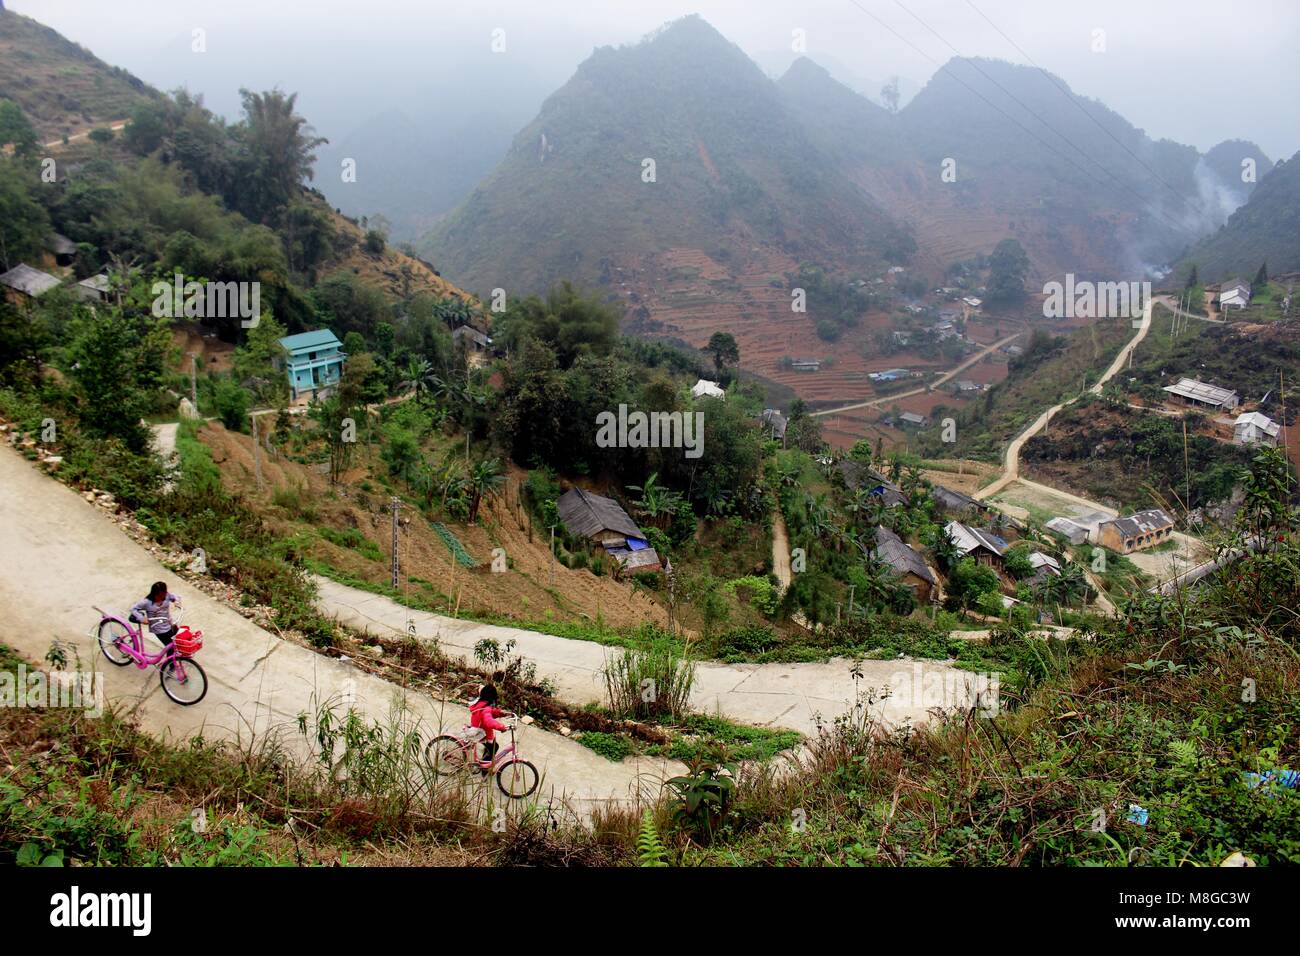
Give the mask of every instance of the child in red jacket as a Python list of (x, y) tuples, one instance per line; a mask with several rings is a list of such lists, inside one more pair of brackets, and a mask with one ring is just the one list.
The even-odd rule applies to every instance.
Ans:
[(484, 752), (481, 760), (489, 766), (496, 753), (497, 745), (494, 740), (494, 731), (505, 731), (509, 727), (495, 718), (505, 715), (509, 712), (497, 707), (498, 693), (493, 683), (488, 683), (483, 686), (478, 698), (470, 705), (471, 726), (484, 730)]

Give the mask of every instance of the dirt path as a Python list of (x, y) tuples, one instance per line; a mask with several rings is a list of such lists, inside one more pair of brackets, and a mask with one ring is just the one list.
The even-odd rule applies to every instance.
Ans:
[[(608, 660), (624, 651), (587, 641), (563, 638), (537, 632), (460, 620), (407, 608), (386, 597), (318, 578), (320, 610), (355, 628), (389, 636), (408, 634), (413, 626), (419, 639), (436, 640), (442, 651), (472, 660), (474, 644), (485, 639), (516, 642), (515, 652), (537, 665), (537, 676), (554, 682), (559, 698), (571, 704), (601, 703), (604, 699), (602, 671)], [(699, 661), (691, 704), (695, 710), (754, 725), (783, 727), (810, 734), (852, 708), (856, 690), (849, 659), (836, 659), (820, 663), (768, 664), (728, 664)], [(904, 659), (861, 661), (861, 687), (890, 688), (892, 697), (876, 707), (877, 715), (893, 724), (925, 722), (930, 706), (970, 706), (973, 675), (942, 662)], [(917, 684), (952, 686), (947, 698), (937, 700), (920, 692)]]
[(932, 391), (984, 358), (1018, 338), (1025, 333), (1019, 331), (985, 348), (924, 386), (902, 392), (894, 393), (874, 399), (809, 413), (811, 417), (832, 415), (851, 410), (893, 402), (899, 399)]
[[(1010, 442), (1005, 453), (1003, 471), (1000, 477), (973, 495), (978, 500), (983, 500), (997, 493), (1019, 478), (1019, 462), (1021, 449), (1026, 442), (1045, 428), (1056, 413), (1077, 401), (1080, 396), (1076, 397), (1047, 409), (1026, 429)], [(1147, 334), (1151, 325), (1154, 300), (1148, 300), (1137, 332), (1121, 350), (1108, 368), (1089, 390), (1090, 394), (1099, 395), (1107, 382), (1122, 369), (1129, 356)], [(1076, 496), (1068, 496), (1075, 500), (1106, 511), (1110, 510)]]
[(788, 534), (783, 515), (778, 507), (774, 513), (772, 555), (773, 571), (782, 590), (786, 590), (790, 587), (792, 580)]
[[(299, 713), (313, 713), (317, 703), (355, 695), (357, 711), (382, 722), (397, 701), (403, 701), (425, 737), (467, 723), (466, 708), (412, 692), (262, 630), (225, 605), (180, 583), (174, 586), (186, 605), (189, 624), (205, 631), (206, 645), (198, 658), (210, 677), (207, 698), (195, 707), (182, 708), (163, 697), (156, 671), (107, 667), (90, 632), (99, 618), (91, 606), (122, 612), (155, 580), (176, 580), (149, 552), (124, 535), (114, 522), (67, 487), (44, 475), (9, 447), (0, 447), (0, 524), (6, 529), (4, 549), (0, 549), (0, 639), (33, 660), (41, 662), (55, 638), (74, 643), (84, 667), (102, 669), (107, 700), (140, 717), (142, 726), (175, 741), (202, 732), (206, 737), (248, 741), (252, 735), (280, 734), (288, 747), (305, 758), (311, 747), (295, 728)], [(664, 777), (680, 770), (674, 762), (635, 758), (614, 764), (574, 741), (529, 726), (520, 735), (520, 750), (543, 773), (543, 799), (567, 804), (580, 814), (601, 803), (628, 801), (640, 791), (655, 796)]]
[(1182, 309), (1177, 305), (1177, 301), (1172, 296), (1159, 296), (1155, 300), (1180, 317), (1193, 319), (1214, 324), (1227, 324), (1225, 320), (1221, 317), (1217, 318), (1188, 311)]

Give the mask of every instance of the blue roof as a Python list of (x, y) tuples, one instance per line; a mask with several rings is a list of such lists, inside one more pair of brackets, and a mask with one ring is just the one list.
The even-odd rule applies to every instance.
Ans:
[(341, 343), (332, 331), (325, 329), (321, 329), (283, 337), (279, 341), (280, 345), (290, 352), (318, 349), (330, 346), (341, 347)]

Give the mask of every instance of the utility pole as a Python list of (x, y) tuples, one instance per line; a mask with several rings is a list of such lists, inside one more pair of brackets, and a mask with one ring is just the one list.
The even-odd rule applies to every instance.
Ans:
[(261, 458), (261, 452), (258, 431), (258, 417), (256, 413), (252, 413), (250, 417), (252, 428), (252, 438), (254, 457), (256, 481), (259, 493), (263, 490), (263, 476)]
[(1185, 468), (1185, 492), (1186, 498), (1185, 507), (1186, 511), (1190, 513), (1191, 509), (1190, 496), (1190, 477), (1188, 447), (1186, 418), (1184, 417), (1182, 421)]
[(550, 529), (550, 550), (551, 554), (550, 577), (550, 586), (553, 590), (555, 586), (555, 566), (556, 560), (554, 543), (555, 539), (555, 527), (553, 524)]
[(854, 592), (856, 586), (851, 584), (849, 588), (848, 614), (851, 618), (854, 608)]
[(400, 498), (392, 495), (391, 500), (392, 519), (391, 524), (391, 584), (394, 589), (398, 588), (399, 572), (399, 526)]
[(196, 416), (198, 414), (197, 393), (197, 353), (190, 353), (191, 357), (191, 402), (194, 407)]

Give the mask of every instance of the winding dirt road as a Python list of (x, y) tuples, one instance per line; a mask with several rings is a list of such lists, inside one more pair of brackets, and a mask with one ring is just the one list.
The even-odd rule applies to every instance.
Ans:
[(809, 413), (810, 417), (822, 417), (865, 407), (870, 407), (893, 402), (899, 399), (932, 391), (994, 352), (1010, 343), (1025, 333), (1017, 332), (985, 348), (924, 386), (878, 398)]

